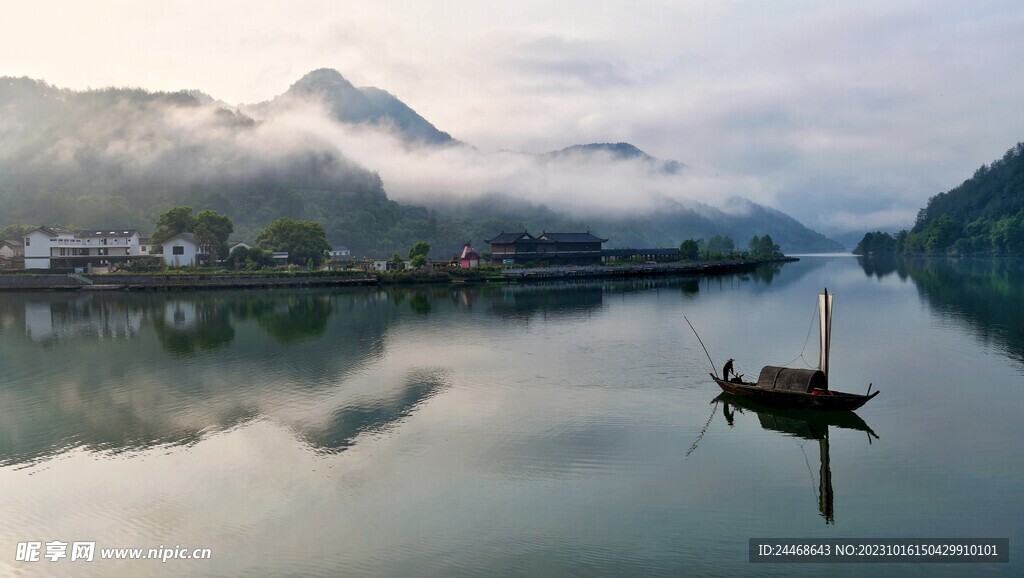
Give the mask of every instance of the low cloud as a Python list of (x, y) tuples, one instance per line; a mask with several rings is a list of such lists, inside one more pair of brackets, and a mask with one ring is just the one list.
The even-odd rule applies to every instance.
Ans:
[(552, 155), (505, 151), (488, 152), (464, 145), (412, 147), (395, 134), (376, 126), (356, 126), (334, 122), (316, 102), (269, 114), (264, 121), (268, 129), (294, 135), (305, 135), (314, 142), (327, 143), (345, 157), (379, 174), (390, 197), (398, 201), (425, 204), (435, 202), (470, 201), (494, 194), (500, 194), (584, 216), (605, 214), (609, 211), (631, 214), (642, 214), (657, 210), (669, 202), (691, 205), (699, 202), (728, 209), (727, 200), (732, 196), (762, 197), (754, 179), (732, 181), (689, 169), (674, 173), (665, 170), (663, 161), (641, 158), (622, 158), (607, 151), (573, 152)]

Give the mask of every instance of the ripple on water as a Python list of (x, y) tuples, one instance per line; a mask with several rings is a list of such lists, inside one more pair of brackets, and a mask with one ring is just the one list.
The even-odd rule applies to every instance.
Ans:
[(621, 474), (636, 466), (642, 460), (629, 449), (629, 429), (623, 425), (603, 423), (599, 418), (589, 420), (570, 421), (549, 429), (535, 432), (507, 432), (503, 435), (499, 434), (499, 442), (487, 452), (483, 468), (511, 479), (535, 479), (550, 480), (599, 475), (612, 475)]

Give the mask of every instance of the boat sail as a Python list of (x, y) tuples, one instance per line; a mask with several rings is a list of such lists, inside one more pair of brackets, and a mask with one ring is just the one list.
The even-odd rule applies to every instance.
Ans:
[(828, 371), (831, 330), (831, 320), (833, 295), (829, 294), (826, 287), (824, 292), (818, 295), (820, 318), (820, 328), (819, 370), (828, 378)]

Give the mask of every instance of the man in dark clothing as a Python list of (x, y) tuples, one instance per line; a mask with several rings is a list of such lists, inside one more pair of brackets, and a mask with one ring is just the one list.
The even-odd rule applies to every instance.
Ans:
[(735, 375), (733, 371), (733, 365), (734, 359), (730, 357), (725, 364), (723, 368), (723, 375), (722, 379), (725, 381), (730, 381), (730, 373), (733, 373)]

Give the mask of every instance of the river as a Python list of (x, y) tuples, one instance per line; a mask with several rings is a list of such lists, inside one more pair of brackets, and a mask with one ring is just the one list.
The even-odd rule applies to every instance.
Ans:
[[(0, 293), (0, 575), (386, 575), (701, 575), (1020, 574), (1024, 529), (1024, 267), (1014, 262), (873, 262), (846, 256), (815, 256), (751, 273), (721, 276), (526, 285), (168, 293)], [(737, 371), (755, 377), (762, 365), (816, 363), (815, 297), (825, 286), (835, 295), (830, 380), (834, 389), (863, 393), (871, 382), (881, 393), (846, 423), (820, 423), (721, 402), (707, 357), (682, 316), (692, 321), (718, 367), (734, 356)], [(1010, 564), (753, 564), (748, 561), (749, 538), (1009, 538)], [(100, 560), (101, 548), (210, 549), (210, 559)], [(95, 543), (95, 560), (45, 559), (48, 542)], [(42, 544), (39, 562), (18, 561), (16, 554), (34, 540)]]

